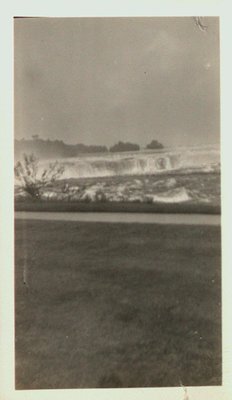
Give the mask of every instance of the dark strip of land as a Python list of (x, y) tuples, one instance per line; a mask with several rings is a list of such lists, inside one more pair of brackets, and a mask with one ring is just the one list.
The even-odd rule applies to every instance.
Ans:
[(52, 201), (53, 200), (45, 201), (28, 200), (24, 201), (15, 201), (15, 211), (28, 211), (71, 212), (126, 212), (159, 213), (183, 213), (206, 214), (220, 214), (221, 210), (219, 205), (186, 203), (171, 203), (167, 204), (163, 203), (152, 203), (114, 202), (96, 202)]

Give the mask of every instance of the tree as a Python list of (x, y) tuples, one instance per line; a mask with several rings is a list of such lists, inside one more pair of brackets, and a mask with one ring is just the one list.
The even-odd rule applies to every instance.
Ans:
[(133, 143), (127, 142), (123, 142), (119, 141), (119, 142), (111, 147), (109, 148), (110, 152), (115, 152), (132, 151), (136, 151), (140, 150), (140, 149), (139, 145)]
[(61, 177), (64, 171), (64, 167), (57, 162), (51, 163), (48, 166), (48, 168), (39, 173), (38, 168), (38, 159), (32, 154), (23, 154), (23, 161), (18, 161), (14, 167), (15, 177), (20, 181), (21, 187), (25, 193), (29, 194), (33, 198), (40, 198), (41, 194), (41, 189), (51, 184)]
[(164, 147), (161, 143), (156, 140), (152, 140), (151, 143), (146, 146), (146, 149), (163, 149)]

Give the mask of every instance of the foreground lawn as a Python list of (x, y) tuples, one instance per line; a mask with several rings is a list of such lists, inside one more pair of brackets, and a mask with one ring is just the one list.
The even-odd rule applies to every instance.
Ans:
[(220, 261), (220, 227), (191, 226), (63, 222), (22, 220), (16, 222), (15, 231), (16, 253), (15, 257), (16, 307), (16, 389), (116, 387), (177, 386), (182, 382), (185, 386), (202, 385), (221, 385), (221, 312)]

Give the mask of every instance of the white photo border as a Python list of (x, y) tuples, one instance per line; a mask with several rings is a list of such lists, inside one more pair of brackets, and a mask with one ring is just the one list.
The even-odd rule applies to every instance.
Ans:
[(165, 0), (161, 1), (143, 0), (109, 0), (61, 1), (41, 0), (37, 2), (28, 0), (15, 1), (7, 1), (1, 8), (0, 19), (1, 32), (0, 37), (1, 60), (0, 67), (1, 94), (0, 145), (0, 283), (0, 399), (9, 400), (64, 399), (62, 398), (85, 400), (102, 399), (164, 400), (184, 399), (185, 393), (183, 387), (171, 388), (111, 389), (79, 389), (57, 390), (15, 390), (14, 385), (14, 237), (14, 207), (13, 184), (14, 145), (13, 124), (14, 117), (13, 108), (14, 97), (13, 82), (13, 62), (14, 58), (13, 37), (13, 20), (15, 16), (46, 17), (116, 17), (125, 16), (129, 17), (149, 16), (218, 16), (220, 20), (221, 105), (221, 148), (222, 170), (222, 295), (223, 317), (223, 386), (207, 387), (188, 387), (187, 392), (190, 400), (232, 400), (232, 350), (231, 346), (232, 318), (231, 295), (232, 291), (231, 252), (230, 248), (232, 219), (231, 204), (231, 155), (232, 143), (231, 114), (232, 72), (231, 51), (232, 24), (229, 2), (225, 1), (203, 0)]

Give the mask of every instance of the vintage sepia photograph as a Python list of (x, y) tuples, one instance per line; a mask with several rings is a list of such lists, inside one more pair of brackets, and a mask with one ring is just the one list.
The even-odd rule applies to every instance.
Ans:
[(18, 17), (14, 17), (14, 168), (15, 266), (14, 270), (15, 296), (15, 390), (47, 389), (134, 388), (153, 388), (222, 385), (221, 230), (220, 80), (219, 17), (196, 16), (180, 17)]

